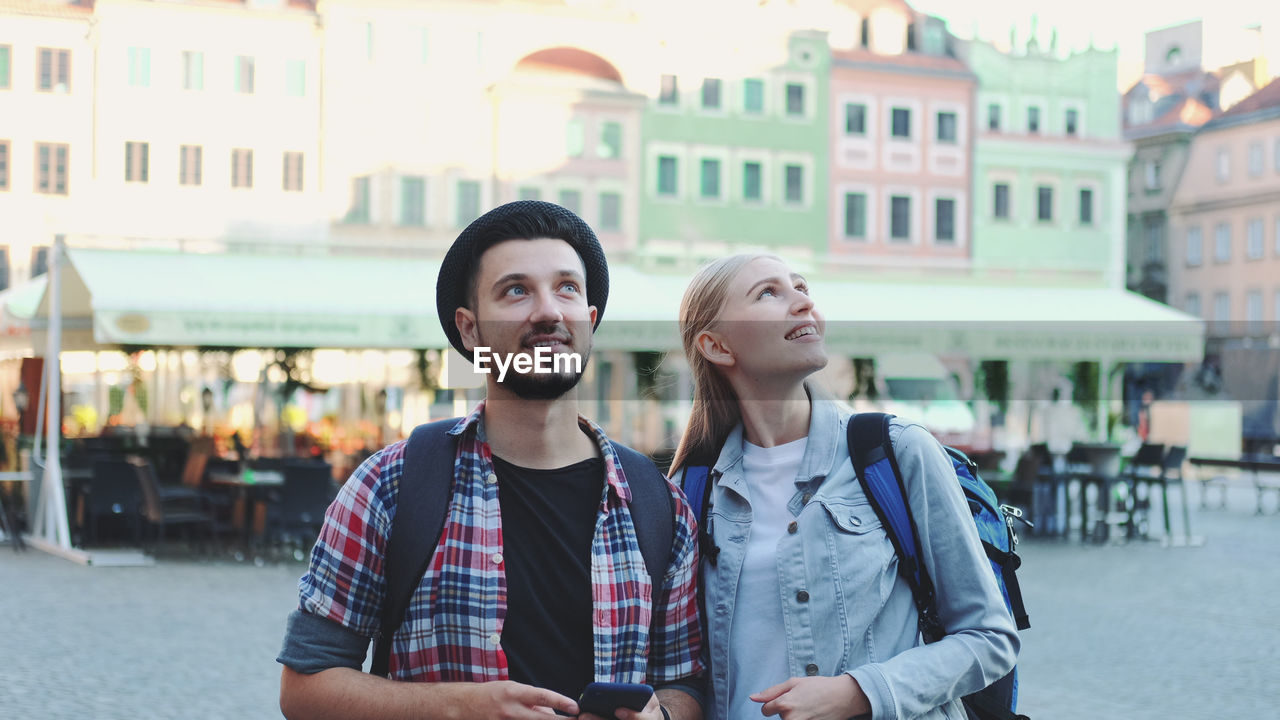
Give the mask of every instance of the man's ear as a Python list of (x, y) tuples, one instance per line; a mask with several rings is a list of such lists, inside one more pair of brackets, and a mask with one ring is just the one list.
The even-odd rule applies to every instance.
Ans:
[(729, 367), (736, 364), (736, 360), (731, 349), (725, 343), (723, 338), (712, 331), (704, 330), (695, 337), (694, 344), (698, 352), (712, 364), (724, 367)]
[(467, 350), (472, 351), (479, 343), (479, 337), (477, 323), (474, 313), (465, 307), (458, 307), (455, 311), (455, 323), (458, 328), (462, 343)]
[(589, 306), (589, 316), (591, 325), (593, 329), (595, 328), (596, 320), (598, 313), (596, 306)]

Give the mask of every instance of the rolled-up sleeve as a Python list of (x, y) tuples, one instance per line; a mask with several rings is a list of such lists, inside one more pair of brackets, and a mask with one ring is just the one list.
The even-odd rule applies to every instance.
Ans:
[(394, 512), (394, 495), (403, 461), (403, 443), (397, 443), (374, 454), (354, 471), (326, 512), (323, 527), (311, 552), (309, 566), (299, 581), (299, 608), (290, 617), (281, 654), (276, 660), (300, 672), (317, 672), (327, 665), (333, 667), (360, 667), (370, 638), (377, 634), (385, 587), (383, 558)]
[(668, 480), (668, 485), (674, 500), (673, 546), (671, 559), (661, 587), (656, 594), (654, 600), (647, 675), (652, 685), (666, 685), (674, 683), (701, 685), (696, 679), (702, 674), (701, 647), (701, 633), (699, 624), (697, 590), (698, 547), (695, 522), (682, 492)]
[(872, 703), (872, 716), (878, 720), (915, 717), (952, 700), (976, 692), (1006, 675), (1013, 667), (1021, 644), (1012, 619), (1005, 605), (962, 492), (954, 477), (954, 468), (949, 456), (923, 427), (896, 423), (891, 428), (891, 437), (908, 494), (908, 501), (919, 532), (923, 561), (937, 592), (939, 616), (948, 634), (936, 643), (915, 647), (882, 662), (865, 665), (850, 671)]

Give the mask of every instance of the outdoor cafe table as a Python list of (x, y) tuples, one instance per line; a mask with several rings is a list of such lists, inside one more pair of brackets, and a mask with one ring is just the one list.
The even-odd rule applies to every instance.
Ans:
[[(1068, 466), (1067, 479), (1080, 482), (1081, 541), (1086, 542), (1092, 539), (1099, 541), (1106, 539), (1106, 523), (1111, 513), (1111, 496), (1114, 485), (1121, 480), (1119, 476), (1121, 447), (1115, 445), (1100, 443), (1075, 443), (1067, 457), (1074, 461)], [(1098, 487), (1098, 509), (1102, 514), (1103, 532), (1099, 533), (1090, 526), (1090, 512), (1087, 489), (1091, 484)], [(1070, 496), (1068, 493), (1066, 513), (1068, 527), (1071, 519)]]
[(271, 470), (257, 470), (247, 468), (237, 473), (211, 471), (208, 475), (208, 483), (233, 490), (236, 495), (236, 505), (233, 511), (233, 524), (239, 528), (243, 547), (247, 550), (252, 543), (254, 534), (262, 534), (265, 530), (265, 493), (283, 485), (284, 481), (283, 473)]
[[(1188, 462), (1197, 467), (1230, 468), (1247, 471), (1251, 474), (1257, 494), (1256, 514), (1264, 514), (1263, 505), (1263, 498), (1265, 491), (1277, 492), (1277, 512), (1280, 512), (1280, 479), (1272, 478), (1264, 478), (1264, 475), (1280, 474), (1280, 456), (1260, 454), (1245, 454), (1238, 458), (1189, 457)], [(1223, 505), (1225, 508), (1225, 489), (1223, 495)], [(1202, 507), (1203, 505), (1203, 489), (1202, 491)]]

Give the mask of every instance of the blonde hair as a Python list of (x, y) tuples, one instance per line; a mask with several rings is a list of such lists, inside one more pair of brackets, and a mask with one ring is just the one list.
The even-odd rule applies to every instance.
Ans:
[(742, 253), (715, 260), (701, 268), (691, 281), (683, 296), (679, 313), (679, 326), (684, 352), (692, 372), (695, 389), (691, 414), (684, 433), (672, 459), (671, 477), (692, 460), (709, 464), (714, 462), (725, 439), (741, 419), (738, 397), (725, 376), (697, 350), (696, 341), (699, 334), (715, 326), (724, 308), (730, 282), (744, 266), (758, 259), (780, 259), (773, 255), (764, 253)]

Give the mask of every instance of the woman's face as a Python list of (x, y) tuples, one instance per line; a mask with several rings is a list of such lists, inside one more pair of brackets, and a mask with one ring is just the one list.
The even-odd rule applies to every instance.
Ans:
[(712, 362), (737, 368), (746, 379), (759, 381), (785, 378), (792, 375), (799, 380), (824, 367), (827, 361), (824, 339), (825, 321), (810, 299), (806, 281), (778, 259), (760, 258), (747, 263), (731, 281), (721, 314), (710, 333), (718, 342), (718, 349), (732, 359), (730, 363), (719, 362), (713, 357)]

